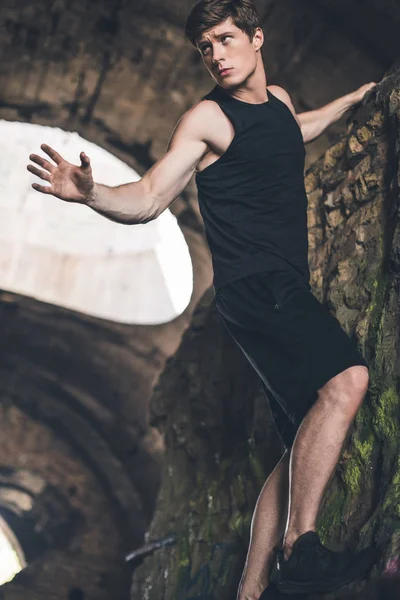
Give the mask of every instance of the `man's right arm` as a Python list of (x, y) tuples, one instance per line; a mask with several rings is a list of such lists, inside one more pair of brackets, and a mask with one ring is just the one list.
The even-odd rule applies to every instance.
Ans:
[(208, 103), (199, 103), (184, 114), (176, 126), (169, 142), (166, 154), (149, 169), (139, 181), (121, 185), (116, 187), (110, 187), (95, 183), (93, 189), (85, 203), (91, 208), (110, 219), (121, 223), (130, 224), (146, 223), (158, 217), (181, 193), (191, 178), (201, 157), (207, 152), (208, 148), (206, 141), (207, 114), (209, 110)]

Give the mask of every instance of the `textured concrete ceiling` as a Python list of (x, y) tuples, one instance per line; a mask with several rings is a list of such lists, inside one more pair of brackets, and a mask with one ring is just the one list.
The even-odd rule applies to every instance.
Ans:
[[(1, 10), (1, 105), (0, 116), (60, 126), (71, 129), (109, 149), (129, 162), (141, 172), (163, 153), (174, 125), (183, 112), (200, 98), (213, 84), (198, 55), (183, 37), (183, 25), (192, 3), (184, 0), (165, 3), (143, 1), (110, 3), (103, 0), (97, 3), (95, 12), (91, 2), (62, 1), (32, 5), (25, 0), (20, 0)], [(398, 41), (396, 22), (398, 11), (394, 2), (387, 1), (376, 6), (370, 1), (345, 3), (326, 0), (269, 0), (257, 3), (265, 32), (264, 54), (269, 82), (287, 86), (299, 110), (311, 108), (374, 77), (378, 78), (396, 57)]]
[(334, 28), (341, 29), (367, 47), (372, 49), (376, 57), (384, 62), (390, 63), (400, 55), (400, 38), (399, 34), (400, 20), (400, 3), (396, 0), (351, 0), (316, 0), (316, 7), (326, 18), (330, 19)]

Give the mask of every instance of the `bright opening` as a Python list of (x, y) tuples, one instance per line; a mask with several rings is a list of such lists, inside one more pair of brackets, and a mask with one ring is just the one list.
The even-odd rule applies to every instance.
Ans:
[(95, 181), (113, 186), (141, 179), (136, 172), (116, 157), (74, 133), (66, 132), (59, 129), (15, 122), (0, 121), (0, 151), (2, 158), (0, 167), (0, 288), (98, 317), (124, 323), (157, 324), (168, 322), (182, 313), (190, 302), (193, 286), (193, 273), (191, 260), (187, 244), (174, 216), (167, 210), (154, 221), (146, 224), (130, 226), (114, 223), (84, 206), (64, 202), (49, 195), (40, 194), (30, 186), (34, 181), (47, 185), (26, 170), (30, 153), (38, 154), (50, 159), (39, 147), (44, 142), (53, 147), (69, 162), (80, 165), (79, 155), (82, 150), (90, 157)]
[(21, 548), (15, 536), (3, 518), (0, 516), (0, 585), (1, 585), (12, 580), (16, 574), (22, 570), (26, 565), (24, 556)]

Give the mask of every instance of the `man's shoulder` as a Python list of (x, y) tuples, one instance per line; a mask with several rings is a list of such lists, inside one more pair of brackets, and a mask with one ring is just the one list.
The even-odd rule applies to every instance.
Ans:
[(186, 127), (204, 130), (214, 126), (216, 121), (221, 118), (221, 112), (217, 103), (210, 99), (201, 99), (198, 103), (194, 105), (183, 114), (181, 118), (182, 125)]
[(267, 91), (271, 91), (271, 93), (283, 102), (288, 105), (292, 102), (290, 96), (286, 90), (280, 86), (276, 85), (269, 85), (271, 86), (267, 86)]
[(290, 96), (286, 90), (279, 86), (273, 85), (271, 86), (267, 86), (267, 91), (269, 91), (288, 107), (291, 112), (295, 118), (300, 128), (301, 124)]

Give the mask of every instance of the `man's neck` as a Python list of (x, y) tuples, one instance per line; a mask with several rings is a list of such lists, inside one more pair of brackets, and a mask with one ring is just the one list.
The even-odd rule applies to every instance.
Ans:
[(262, 69), (256, 69), (256, 70), (251, 79), (249, 79), (241, 85), (231, 90), (223, 88), (226, 92), (238, 100), (251, 104), (261, 104), (266, 102), (269, 100), (267, 92), (267, 83), (265, 71), (262, 64)]

